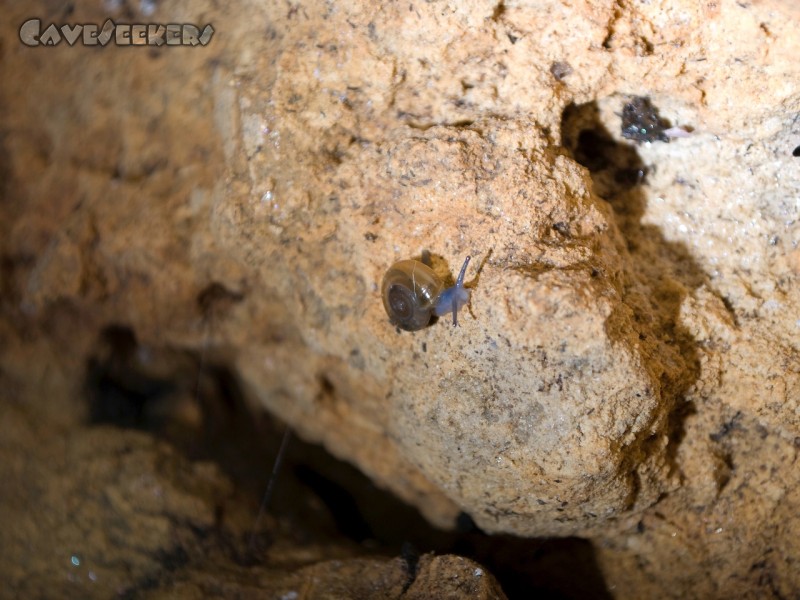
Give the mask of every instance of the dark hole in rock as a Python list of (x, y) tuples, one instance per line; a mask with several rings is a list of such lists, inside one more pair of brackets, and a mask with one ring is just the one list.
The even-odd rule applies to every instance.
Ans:
[(613, 163), (616, 153), (614, 140), (599, 130), (585, 129), (580, 132), (578, 138), (574, 151), (575, 157), (578, 162), (593, 172), (604, 170), (610, 167)]
[(123, 427), (148, 428), (152, 425), (147, 423), (147, 406), (157, 402), (173, 391), (173, 386), (171, 381), (147, 374), (144, 370), (137, 367), (138, 359), (137, 355), (138, 343), (132, 330), (122, 326), (112, 326), (105, 329), (101, 335), (101, 354), (88, 360), (85, 384), (89, 400), (89, 415), (91, 423), (108, 423)]
[[(508, 598), (586, 598), (609, 598), (589, 541), (574, 538), (559, 540), (528, 539), (483, 534), (466, 512), (460, 515), (455, 532), (440, 531), (429, 524), (416, 510), (380, 488), (356, 468), (333, 457), (321, 447), (293, 436), (276, 479), (268, 513), (292, 523), (297, 537), (312, 542), (343, 537), (359, 544), (365, 554), (397, 556), (403, 547), (416, 549), (420, 555), (428, 552), (460, 554), (480, 562), (496, 576)], [(173, 444), (190, 458), (215, 461), (251, 501), (255, 526), (257, 509), (267, 485), (285, 427), (247, 403), (234, 372), (210, 359), (201, 364), (198, 352), (143, 348), (131, 328), (111, 325), (101, 334), (96, 355), (88, 364), (86, 380), (93, 422), (148, 430)], [(273, 539), (269, 532), (255, 531), (248, 540), (225, 541), (225, 552), (239, 565), (262, 564)], [(186, 402), (192, 402), (200, 418), (187, 425), (181, 417)], [(319, 380), (321, 393), (335, 394), (333, 383), (323, 375)], [(181, 551), (164, 558), (164, 567), (181, 564)], [(153, 352), (161, 368), (154, 371), (146, 359)]]
[(460, 533), (467, 533), (478, 532), (480, 531), (478, 527), (471, 516), (467, 513), (462, 511), (458, 515), (456, 522), (456, 530)]
[(643, 199), (636, 189), (645, 184), (649, 169), (642, 160), (634, 146), (616, 141), (601, 122), (597, 105), (593, 102), (581, 105), (568, 105), (562, 115), (562, 144), (569, 150), (576, 161), (587, 168), (591, 172), (595, 193), (611, 203), (617, 213), (636, 215), (643, 211)]
[(217, 282), (213, 282), (207, 286), (198, 294), (197, 299), (198, 305), (204, 314), (224, 312), (228, 310), (232, 305), (242, 301), (244, 298), (244, 294), (230, 290), (223, 285)]
[(375, 538), (371, 528), (365, 519), (354, 498), (345, 487), (328, 478), (324, 474), (304, 465), (299, 465), (294, 470), (294, 474), (300, 482), (309, 487), (327, 506), (339, 532), (347, 538), (360, 543)]

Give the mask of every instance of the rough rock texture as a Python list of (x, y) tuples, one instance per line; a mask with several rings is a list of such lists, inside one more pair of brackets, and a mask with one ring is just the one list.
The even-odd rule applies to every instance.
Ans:
[(0, 550), (5, 597), (26, 598), (400, 598), (505, 598), (493, 577), (475, 562), (456, 556), (422, 556), (411, 573), (405, 559), (355, 559), (355, 547), (302, 540), (284, 523), (267, 516), (266, 528), (251, 543), (252, 518), (225, 478), (210, 463), (188, 463), (167, 446), (144, 434), (107, 428), (77, 428), (67, 435), (56, 435), (36, 447), (35, 438), (15, 439), (30, 430), (20, 410), (3, 410), (3, 442), (0, 448), (3, 481), (19, 481), (19, 486), (4, 485), (0, 497), (4, 541)]
[[(132, 329), (145, 348), (197, 351), (231, 367), (252, 398), (283, 418), (306, 439), (320, 442), (446, 528), (463, 510), (484, 530), (529, 536), (580, 535), (593, 538), (609, 587), (621, 596), (785, 596), (800, 588), (794, 557), (800, 528), (795, 466), (800, 436), (799, 159), (791, 155), (800, 142), (800, 10), (791, 2), (607, 1), (571, 3), (424, 3), (373, 5), (239, 3), (222, 8), (159, 3), (152, 20), (213, 22), (218, 34), (203, 49), (23, 48), (14, 29), (28, 14), (12, 14), (2, 25), (2, 227), (4, 342), (3, 370), (20, 394), (78, 389), (100, 331), (112, 324)], [(428, 250), (445, 278), (471, 253), (472, 305), (456, 331), (443, 320), (417, 333), (400, 333), (388, 325), (377, 287), (390, 263)], [(663, 118), (693, 133), (670, 143), (636, 144), (621, 137), (619, 112), (631, 96), (649, 96)], [(47, 19), (103, 22), (104, 9), (77, 8), (68, 16), (38, 5)]]

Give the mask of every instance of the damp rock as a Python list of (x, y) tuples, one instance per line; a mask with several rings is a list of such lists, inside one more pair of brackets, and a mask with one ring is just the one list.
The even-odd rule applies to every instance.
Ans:
[[(343, 7), (266, 5), (225, 12), (210, 6), (201, 15), (225, 33), (203, 48), (106, 48), (94, 54), (91, 77), (82, 66), (80, 46), (5, 52), (0, 166), (4, 202), (0, 203), (0, 359), (10, 407), (45, 398), (27, 420), (50, 419), (64, 431), (85, 431), (87, 405), (77, 401), (101, 333), (116, 324), (134, 333), (142, 349), (163, 348), (224, 364), (249, 404), (272, 411), (302, 437), (345, 459), (441, 527), (453, 528), (464, 513), (484, 532), (590, 538), (608, 584), (630, 596), (788, 596), (800, 586), (796, 569), (783, 558), (798, 555), (795, 462), (800, 426), (798, 323), (800, 259), (796, 210), (797, 88), (796, 12), (778, 0), (731, 5), (657, 0), (633, 7), (609, 1), (577, 3), (567, 16), (544, 4), (513, 6), (479, 1), (446, 10), (431, 4)], [(413, 334), (395, 332), (383, 310), (377, 287), (388, 265), (428, 249), (442, 274), (452, 273), (466, 254), (473, 255), (472, 300), (457, 330), (442, 321)], [(660, 114), (698, 129), (682, 144), (626, 144), (629, 160), (615, 162), (623, 94), (637, 98), (625, 119), (635, 140), (658, 141), (673, 135)], [(152, 525), (135, 571), (149, 577), (160, 564), (150, 554), (167, 534), (184, 535), (159, 509), (136, 526)], [(596, 106), (587, 126), (592, 162), (573, 153), (563, 126), (568, 106)], [(97, 8), (76, 6), (69, 18), (79, 23), (105, 20)], [(19, 7), (0, 26), (9, 41), (27, 16)], [(10, 478), (38, 478), (22, 461), (9, 454)], [(195, 524), (214, 523), (209, 503), (201, 499)], [(560, 81), (550, 66), (566, 56), (573, 70)], [(130, 487), (149, 476), (126, 466)], [(69, 515), (61, 513), (47, 526), (58, 534)], [(158, 19), (184, 19), (159, 3)], [(46, 445), (45, 457), (56, 462), (63, 452)], [(158, 373), (143, 352), (144, 376)], [(99, 372), (119, 384), (112, 364)]]

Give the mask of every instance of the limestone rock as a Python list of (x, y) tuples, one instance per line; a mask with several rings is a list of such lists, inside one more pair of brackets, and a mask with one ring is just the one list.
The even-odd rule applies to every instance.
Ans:
[[(794, 3), (664, 0), (641, 4), (601, 2), (510, 4), (485, 2), (370, 5), (236, 3), (235, 8), (195, 7), (220, 33), (206, 49), (24, 48), (17, 40), (22, 8), (9, 8), (2, 26), (3, 200), (0, 206), (4, 335), (3, 367), (16, 390), (79, 389), (92, 344), (109, 324), (130, 327), (147, 348), (183, 348), (231, 365), (252, 398), (419, 509), (433, 522), (448, 528), (465, 511), (486, 531), (528, 535), (584, 535), (595, 540), (606, 577), (624, 594), (785, 595), (800, 585), (786, 557), (797, 554), (793, 465), (800, 431), (798, 194), (800, 12)], [(443, 319), (418, 333), (399, 333), (389, 325), (378, 294), (381, 277), (393, 261), (427, 252), (444, 278), (472, 254), (470, 308), (456, 331)], [(648, 97), (663, 119), (691, 134), (668, 143), (636, 144), (622, 137), (619, 112), (632, 97)], [(70, 20), (103, 22), (109, 7), (76, 8)], [(153, 17), (168, 22), (188, 17), (166, 2)], [(63, 404), (56, 419), (66, 424), (77, 420)]]

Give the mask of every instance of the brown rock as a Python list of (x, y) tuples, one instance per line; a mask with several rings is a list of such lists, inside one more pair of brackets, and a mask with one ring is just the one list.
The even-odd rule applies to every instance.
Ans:
[[(237, 597), (355, 598), (380, 597), (505, 598), (492, 576), (476, 563), (456, 556), (424, 556), (412, 570), (401, 560), (354, 559), (352, 547), (301, 542), (283, 523), (267, 516), (267, 531), (252, 539), (252, 520), (226, 480), (210, 463), (187, 463), (166, 444), (155, 443), (148, 435), (106, 428), (78, 429), (66, 436), (55, 435), (37, 446), (32, 437), (9, 444), (11, 432), (26, 429), (21, 413), (3, 410), (4, 443), (1, 449), (4, 481), (18, 480), (18, 486), (5, 486), (0, 494), (4, 540), (0, 553), (5, 592), (19, 598), (50, 597)], [(339, 555), (339, 561), (322, 560)]]
[[(3, 372), (18, 397), (49, 390), (73, 398), (100, 330), (115, 323), (130, 327), (147, 348), (180, 348), (209, 354), (232, 367), (252, 398), (422, 511), (432, 522), (449, 527), (463, 510), (485, 530), (530, 536), (581, 535), (595, 539), (605, 575), (621, 596), (787, 596), (800, 586), (789, 558), (797, 554), (796, 440), (800, 434), (797, 218), (800, 91), (798, 8), (778, 1), (697, 3), (665, 0), (635, 6), (612, 1), (521, 6), (478, 2), (371, 6), (247, 4), (201, 12), (219, 30), (211, 46), (191, 49), (25, 48), (15, 27), (28, 16), (10, 7), (2, 28), (2, 306)], [(420, 332), (399, 334), (388, 324), (377, 289), (383, 273), (394, 262), (427, 251), (445, 278), (471, 253), (472, 303), (456, 331), (443, 319)], [(621, 135), (619, 112), (633, 97), (648, 97), (662, 119), (693, 133), (672, 143), (633, 144)], [(64, 427), (74, 426), (80, 409), (57, 402), (45, 412)], [(105, 9), (76, 9), (68, 20), (103, 22)], [(182, 19), (165, 4), (153, 18)]]

